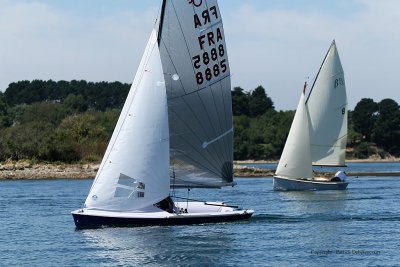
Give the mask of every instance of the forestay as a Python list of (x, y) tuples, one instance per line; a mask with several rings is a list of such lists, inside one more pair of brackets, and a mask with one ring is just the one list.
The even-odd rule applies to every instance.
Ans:
[(172, 187), (219, 187), (232, 184), (233, 180), (233, 134), (231, 100), (231, 89), (230, 72), (221, 15), (216, 0), (164, 0), (159, 25), (159, 45), (168, 99), (168, 106), (170, 141)]
[(116, 211), (130, 211), (139, 209), (156, 203), (169, 195), (169, 155), (168, 122), (167, 101), (164, 77), (161, 64), (156, 31), (153, 31), (147, 46), (138, 70), (114, 131), (110, 142), (90, 192), (84, 205), (88, 208)]
[(325, 58), (311, 90), (306, 103), (308, 108), (310, 119), (310, 130), (311, 150), (312, 160), (314, 165), (319, 165), (342, 166), (345, 164), (345, 151), (347, 139), (347, 101), (344, 74), (336, 46), (335, 41), (333, 41)]
[(303, 91), (289, 132), (289, 134), (276, 171), (276, 176), (295, 179), (302, 178), (312, 178), (313, 176), (311, 158), (309, 132), (309, 127), (307, 107), (305, 104), (305, 97)]

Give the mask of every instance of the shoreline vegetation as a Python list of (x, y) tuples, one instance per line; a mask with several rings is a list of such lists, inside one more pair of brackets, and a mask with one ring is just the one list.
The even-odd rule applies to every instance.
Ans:
[[(131, 85), (118, 82), (89, 82), (82, 80), (62, 81), (42, 80), (12, 82), (5, 90), (0, 91), (0, 180), (11, 179), (94, 179), (113, 132)], [(270, 177), (274, 175), (275, 170), (246, 167), (243, 165), (254, 163), (270, 163), (269, 159), (280, 159), (295, 112), (291, 110), (276, 110), (273, 102), (264, 89), (261, 85), (253, 90), (246, 90), (237, 86), (231, 91), (234, 135), (234, 158), (238, 160), (253, 159), (263, 161), (235, 161), (234, 176), (239, 177)], [(361, 161), (389, 161), (400, 162), (400, 106), (395, 100), (387, 98), (377, 102), (368, 98), (363, 98), (358, 102), (353, 111), (348, 112), (348, 129), (346, 159), (366, 159)], [(399, 172), (383, 173), (347, 173), (351, 176), (386, 176), (393, 175), (400, 176)], [(317, 176), (332, 176), (332, 173), (316, 173)]]
[[(65, 179), (94, 179), (99, 168), (100, 164), (98, 163), (77, 163), (73, 164), (61, 163), (32, 163), (28, 161), (8, 161), (0, 163), (0, 180), (42, 180)], [(274, 175), (275, 171), (274, 169), (264, 169), (246, 166), (245, 164), (277, 163), (277, 161), (263, 161), (248, 160), (244, 161), (235, 161), (234, 170), (234, 177), (253, 178), (270, 178)], [(352, 177), (371, 176), (400, 176), (400, 171), (398, 172), (348, 172), (348, 176)], [(400, 158), (391, 158), (387, 159), (381, 159), (349, 160), (346, 162), (400, 162)], [(316, 176), (321, 177), (329, 177), (333, 176), (333, 172), (316, 172)]]

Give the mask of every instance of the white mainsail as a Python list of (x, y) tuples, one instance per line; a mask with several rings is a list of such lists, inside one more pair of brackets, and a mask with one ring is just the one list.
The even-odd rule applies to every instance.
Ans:
[(341, 63), (336, 46), (335, 41), (333, 41), (325, 58), (308, 97), (306, 104), (308, 108), (310, 120), (310, 133), (312, 161), (314, 165), (318, 165), (341, 166), (345, 165), (345, 152), (347, 140), (347, 100), (345, 82), (343, 69)]
[(233, 184), (233, 136), (230, 71), (221, 16), (216, 0), (196, 0), (192, 1), (174, 0), (164, 0), (161, 16), (158, 38), (168, 99), (169, 122), (172, 176), (171, 187), (219, 187)]
[(276, 172), (276, 176), (280, 177), (296, 179), (303, 178), (312, 178), (313, 176), (311, 157), (310, 146), (309, 125), (307, 107), (305, 103), (304, 91), (301, 95), (299, 103), (284, 147)]
[(169, 144), (167, 100), (164, 78), (157, 39), (157, 34), (154, 30), (149, 41), (127, 98), (94, 182), (85, 203), (87, 208), (115, 211), (130, 211), (142, 208), (156, 203), (169, 195)]

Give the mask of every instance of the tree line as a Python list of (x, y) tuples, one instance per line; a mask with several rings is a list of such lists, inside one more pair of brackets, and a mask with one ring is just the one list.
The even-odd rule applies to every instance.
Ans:
[[(103, 82), (95, 83), (83, 81), (36, 81), (22, 81), (10, 84), (4, 93), (0, 92), (0, 161), (29, 159), (27, 160), (73, 162), (97, 162), (102, 158), (126, 97), (129, 91), (130, 85), (117, 82)], [(235, 134), (234, 143), (234, 156), (236, 160), (254, 159), (259, 160), (277, 160), (282, 152), (295, 111), (276, 111), (272, 100), (261, 85), (250, 92), (238, 87), (232, 89), (232, 105)], [(385, 99), (377, 103), (370, 99), (362, 99), (349, 114), (348, 157), (366, 158), (374, 154), (384, 157), (388, 155), (400, 156), (400, 109), (398, 103), (391, 99)]]

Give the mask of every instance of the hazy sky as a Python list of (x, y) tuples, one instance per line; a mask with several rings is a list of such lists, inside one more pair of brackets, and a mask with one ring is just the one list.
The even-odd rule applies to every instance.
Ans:
[[(367, 97), (378, 101), (389, 97), (400, 103), (400, 1), (393, 0), (220, 0), (219, 4), (223, 17), (232, 75), (232, 86), (240, 86), (249, 91), (262, 84), (278, 110), (295, 109), (304, 80), (309, 76), (311, 84), (332, 41), (336, 40), (345, 74), (350, 110), (362, 98)], [(131, 82), (134, 75), (159, 10), (161, 0), (0, 0), (0, 90), (4, 91), (11, 81), (43, 79), (62, 80), (82, 79), (90, 81), (112, 81)]]

